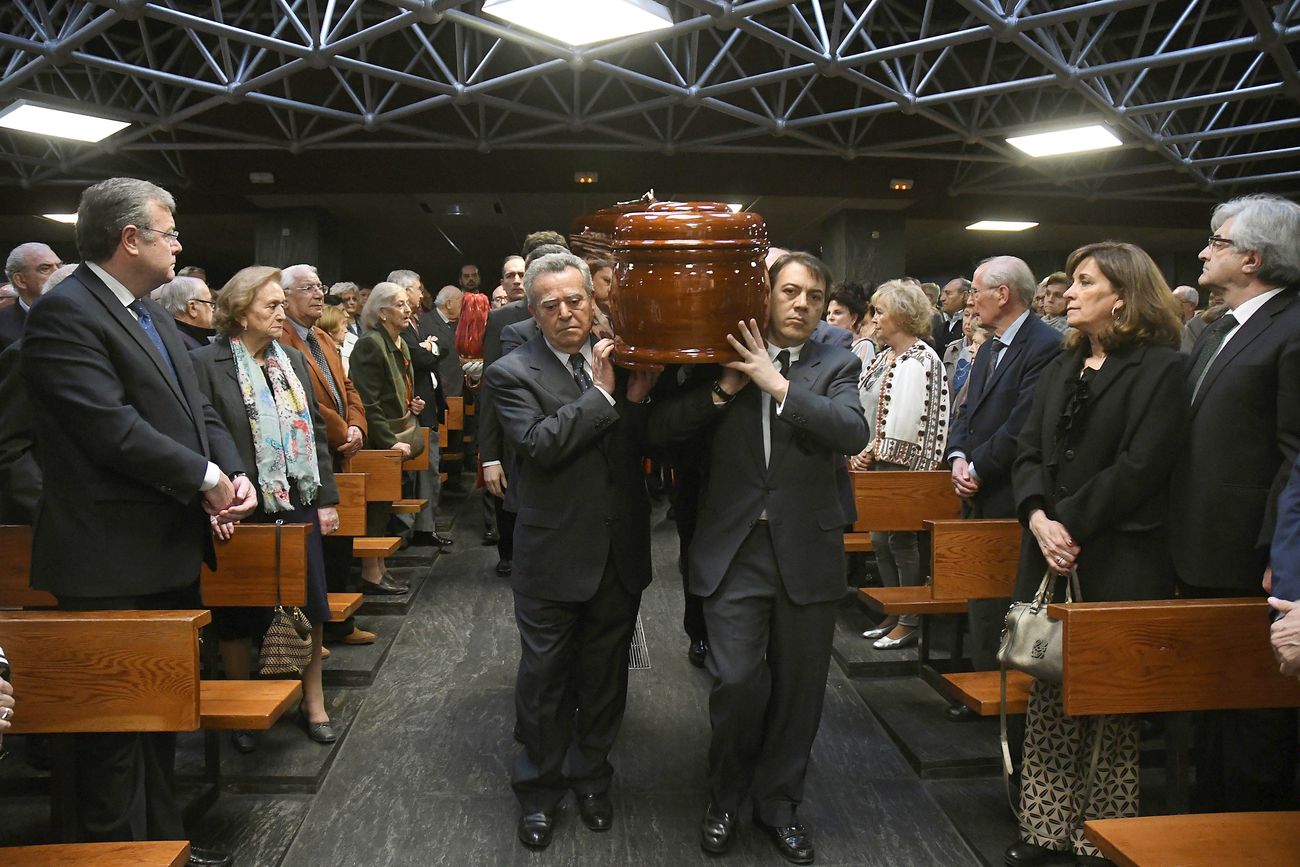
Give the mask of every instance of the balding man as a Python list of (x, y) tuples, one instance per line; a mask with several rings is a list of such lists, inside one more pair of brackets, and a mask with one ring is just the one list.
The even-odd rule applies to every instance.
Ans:
[[(1037, 286), (1027, 263), (1013, 256), (999, 256), (981, 262), (973, 276), (971, 294), (975, 314), (994, 335), (981, 346), (972, 365), (965, 400), (956, 413), (946, 450), (955, 490), (963, 500), (963, 517), (988, 519), (1016, 517), (1011, 475), (1020, 430), (1028, 415), (1042, 368), (1060, 352), (1061, 334), (1031, 313)], [(1009, 599), (971, 601), (969, 608), (970, 630), (969, 652), (976, 670), (996, 669), (996, 649)], [(965, 708), (957, 705), (948, 712), (952, 720), (971, 719)]]
[(37, 242), (30, 242), (19, 245), (11, 251), (6, 261), (6, 276), (17, 295), (17, 302), (0, 310), (0, 352), (21, 337), (31, 305), (42, 295), (49, 276), (62, 264), (59, 258), (48, 245)]
[(972, 283), (963, 277), (956, 277), (946, 283), (940, 291), (939, 310), (933, 314), (932, 327), (932, 344), (941, 357), (949, 344), (963, 337), (963, 323), (965, 307)]
[(210, 289), (202, 279), (190, 276), (179, 276), (155, 290), (155, 298), (173, 317), (187, 349), (192, 350), (208, 345), (215, 338), (216, 332), (213, 326), (214, 301)]
[(1199, 303), (1199, 291), (1193, 287), (1185, 285), (1181, 285), (1173, 290), (1173, 295), (1179, 300), (1184, 326), (1194, 317)]

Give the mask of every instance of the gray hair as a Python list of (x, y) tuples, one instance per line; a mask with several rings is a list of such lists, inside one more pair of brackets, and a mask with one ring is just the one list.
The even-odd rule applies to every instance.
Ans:
[(5, 270), (6, 279), (12, 283), (14, 275), (26, 267), (29, 255), (43, 249), (53, 251), (48, 245), (41, 242), (26, 242), (15, 247), (9, 254), (6, 261)]
[(444, 308), (446, 304), (452, 297), (464, 295), (462, 291), (459, 287), (450, 285), (444, 285), (438, 292), (434, 300), (434, 305), (440, 308)]
[(315, 266), (308, 264), (296, 264), (281, 269), (281, 276), (282, 288), (287, 291), (298, 287), (300, 283), (310, 276), (319, 279), (318, 272)]
[(412, 270), (404, 269), (397, 269), (390, 272), (387, 278), (387, 282), (394, 283), (405, 289), (411, 288), (418, 283), (422, 283), (420, 275)]
[(83, 260), (98, 263), (106, 261), (112, 257), (119, 244), (122, 230), (129, 225), (149, 229), (150, 216), (148, 207), (155, 202), (171, 213), (175, 214), (176, 206), (174, 198), (168, 191), (150, 182), (133, 178), (111, 178), (88, 187), (82, 194), (77, 212), (76, 235), (78, 253)]
[(340, 296), (350, 291), (355, 293), (359, 291), (359, 287), (355, 282), (343, 281), (334, 284), (329, 287), (328, 294), (334, 296)]
[(206, 288), (205, 282), (195, 277), (179, 276), (158, 288), (154, 297), (174, 317), (186, 312), (188, 303), (199, 296), (202, 289)]
[(78, 268), (80, 263), (66, 263), (54, 270), (46, 281), (44, 289), (44, 293), (48, 293), (53, 290), (56, 286), (69, 276)]
[(1013, 256), (1003, 255), (988, 258), (981, 262), (978, 267), (984, 270), (985, 283), (993, 287), (1006, 285), (1012, 290), (1013, 296), (1018, 297), (1022, 305), (1027, 308), (1032, 306), (1037, 286), (1032, 270), (1022, 259)]
[(1300, 280), (1300, 205), (1280, 196), (1269, 194), (1253, 194), (1233, 199), (1216, 207), (1211, 217), (1211, 228), (1216, 234), (1226, 221), (1234, 218), (1233, 245), (1242, 250), (1253, 250), (1259, 254), (1263, 262), (1258, 272), (1258, 280), (1273, 286), (1290, 285)]
[(380, 314), (381, 310), (394, 307), (397, 301), (406, 299), (406, 288), (394, 282), (385, 281), (375, 285), (362, 310), (360, 316), (363, 328), (370, 330), (380, 327)]
[(558, 274), (572, 268), (580, 272), (586, 293), (590, 296), (594, 290), (590, 271), (585, 261), (569, 252), (559, 252), (547, 254), (533, 260), (527, 267), (524, 277), (524, 287), (526, 303), (530, 308), (534, 303), (534, 284), (539, 275)]
[(1172, 294), (1182, 302), (1189, 303), (1195, 306), (1199, 304), (1199, 293), (1194, 287), (1183, 285), (1172, 290)]

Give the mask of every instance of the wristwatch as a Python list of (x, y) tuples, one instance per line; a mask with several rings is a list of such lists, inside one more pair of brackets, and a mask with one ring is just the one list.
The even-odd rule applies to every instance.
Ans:
[(715, 380), (712, 385), (712, 391), (715, 396), (722, 401), (723, 405), (730, 403), (737, 395), (726, 392), (721, 386), (719, 380)]

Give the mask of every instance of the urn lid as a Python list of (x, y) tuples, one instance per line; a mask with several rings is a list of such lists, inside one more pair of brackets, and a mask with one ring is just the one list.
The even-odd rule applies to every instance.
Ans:
[(701, 247), (752, 248), (765, 251), (768, 244), (765, 222), (760, 215), (748, 212), (733, 213), (726, 203), (710, 202), (660, 202), (637, 211), (619, 216), (614, 224), (613, 247), (615, 251), (649, 247)]

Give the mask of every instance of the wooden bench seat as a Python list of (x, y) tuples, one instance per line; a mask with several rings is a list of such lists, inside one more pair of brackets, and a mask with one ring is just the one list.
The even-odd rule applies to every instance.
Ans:
[(354, 557), (387, 557), (400, 550), (402, 541), (401, 537), (355, 537), (353, 541), (353, 547), (352, 552)]
[(920, 614), (933, 615), (966, 613), (967, 605), (964, 600), (934, 600), (928, 585), (898, 587), (863, 587), (858, 590), (859, 599), (872, 608), (889, 615), (906, 614)]
[(396, 514), (417, 514), (425, 509), (428, 499), (402, 499), (391, 502), (391, 511)]
[(301, 700), (302, 690), (301, 680), (205, 680), (200, 682), (200, 712), (201, 728), (208, 730), (231, 730), (235, 729), (268, 730), (287, 710)]
[(117, 842), (44, 845), (0, 848), (0, 863), (14, 867), (102, 867), (183, 867), (189, 862), (190, 846), (187, 841), (152, 841), (148, 842)]
[(341, 621), (355, 614), (362, 604), (365, 597), (360, 593), (328, 593), (328, 602), (332, 620)]
[(1253, 867), (1292, 867), (1300, 862), (1300, 812), (1267, 812), (1157, 816), (1086, 821), (1084, 834), (1106, 857), (1121, 867), (1153, 867), (1167, 865), (1182, 867), (1223, 867), (1227, 865), (1249, 865)]
[(844, 534), (844, 550), (849, 553), (866, 553), (873, 552), (874, 548), (871, 541), (871, 537), (869, 533), (863, 533), (852, 532)]
[[(983, 671), (944, 674), (937, 683), (941, 692), (952, 700), (966, 706), (980, 716), (995, 716), (999, 714), (1001, 690), (1001, 675), (999, 671)], [(1019, 671), (1009, 671), (1007, 679), (1007, 709), (1009, 714), (1022, 714), (1026, 712), (1032, 676)]]

